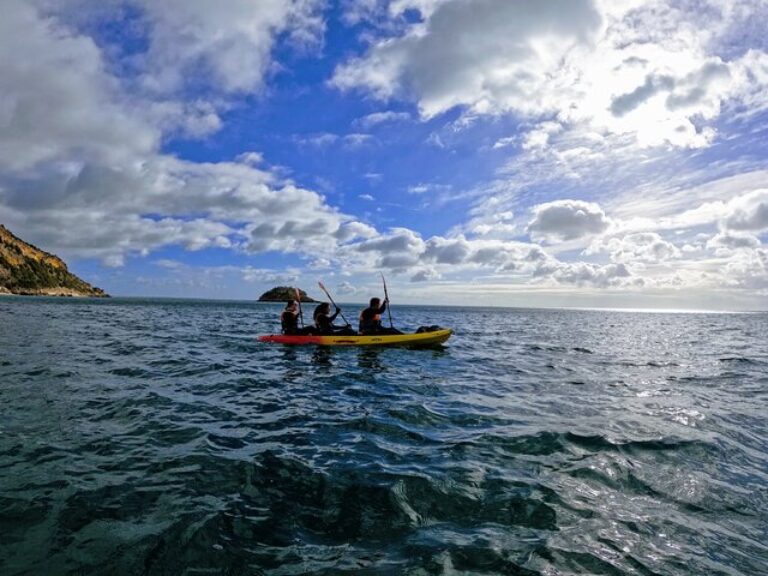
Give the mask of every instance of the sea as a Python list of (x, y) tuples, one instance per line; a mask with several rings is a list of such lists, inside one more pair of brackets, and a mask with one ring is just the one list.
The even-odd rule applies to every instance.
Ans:
[[(0, 575), (493, 575), (768, 575), (768, 314), (683, 313), (393, 306), (394, 325), (410, 331), (423, 324), (450, 327), (456, 332), (444, 346), (432, 349), (291, 347), (257, 342), (257, 335), (278, 331), (279, 303), (144, 299), (61, 299), (0, 297)], [(357, 305), (343, 305), (345, 316), (356, 316)]]

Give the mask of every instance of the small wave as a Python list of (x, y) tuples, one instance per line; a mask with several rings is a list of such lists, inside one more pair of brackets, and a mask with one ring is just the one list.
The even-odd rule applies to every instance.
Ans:
[(138, 378), (151, 378), (153, 375), (153, 373), (147, 370), (141, 368), (135, 367), (123, 367), (114, 369), (108, 371), (108, 373), (116, 376), (120, 376)]
[(567, 348), (560, 346), (553, 346), (530, 344), (525, 347), (530, 350), (534, 351), (557, 352), (567, 352)]
[(601, 435), (587, 436), (568, 432), (563, 435), (565, 440), (580, 447), (589, 449), (590, 451), (619, 450), (666, 451), (675, 451), (683, 448), (705, 446), (710, 446), (700, 440), (689, 440), (672, 437), (656, 439), (642, 440), (613, 441)]
[(488, 446), (500, 448), (509, 454), (520, 454), (541, 456), (550, 455), (560, 452), (564, 452), (566, 449), (563, 435), (555, 432), (541, 432), (536, 434), (510, 437), (505, 435), (485, 433), (471, 442), (464, 443), (465, 446), (477, 447)]
[(763, 361), (746, 357), (736, 356), (732, 357), (725, 357), (719, 358), (719, 361), (723, 363), (749, 365), (762, 365), (766, 363)]
[(657, 368), (676, 367), (680, 366), (680, 364), (672, 361), (668, 362), (650, 361), (645, 364), (645, 366)]
[(213, 434), (209, 433), (206, 437), (206, 441), (208, 445), (214, 448), (219, 449), (235, 450), (243, 448), (249, 444), (246, 441), (240, 438)]

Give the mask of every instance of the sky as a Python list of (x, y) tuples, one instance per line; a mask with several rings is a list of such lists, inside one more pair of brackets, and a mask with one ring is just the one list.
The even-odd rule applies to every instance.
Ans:
[(297, 285), (319, 298), (319, 280), (342, 302), (362, 302), (381, 293), (381, 274), (386, 276), (393, 303), (750, 310), (768, 308), (768, 1), (759, 0), (4, 0), (0, 25), (0, 222), (21, 238), (64, 258), (72, 271), (114, 295), (253, 299), (274, 285)]

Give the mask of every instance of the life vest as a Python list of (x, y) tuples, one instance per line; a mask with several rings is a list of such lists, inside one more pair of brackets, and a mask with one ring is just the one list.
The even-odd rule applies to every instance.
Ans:
[(381, 324), (381, 316), (378, 312), (366, 319), (366, 312), (371, 309), (370, 307), (365, 309), (360, 313), (359, 318), (359, 331), (364, 332), (373, 330), (377, 330)]

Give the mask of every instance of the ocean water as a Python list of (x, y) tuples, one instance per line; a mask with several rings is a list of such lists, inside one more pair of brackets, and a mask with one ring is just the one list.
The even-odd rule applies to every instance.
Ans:
[(766, 314), (688, 314), (550, 310), (396, 307), (395, 323), (408, 328), (434, 323), (457, 329), (444, 348), (427, 350), (294, 348), (256, 343), (255, 335), (276, 331), (279, 304), (157, 300), (73, 300), (2, 298), (0, 302), (0, 574), (288, 575), (293, 574), (768, 575), (768, 319)]

